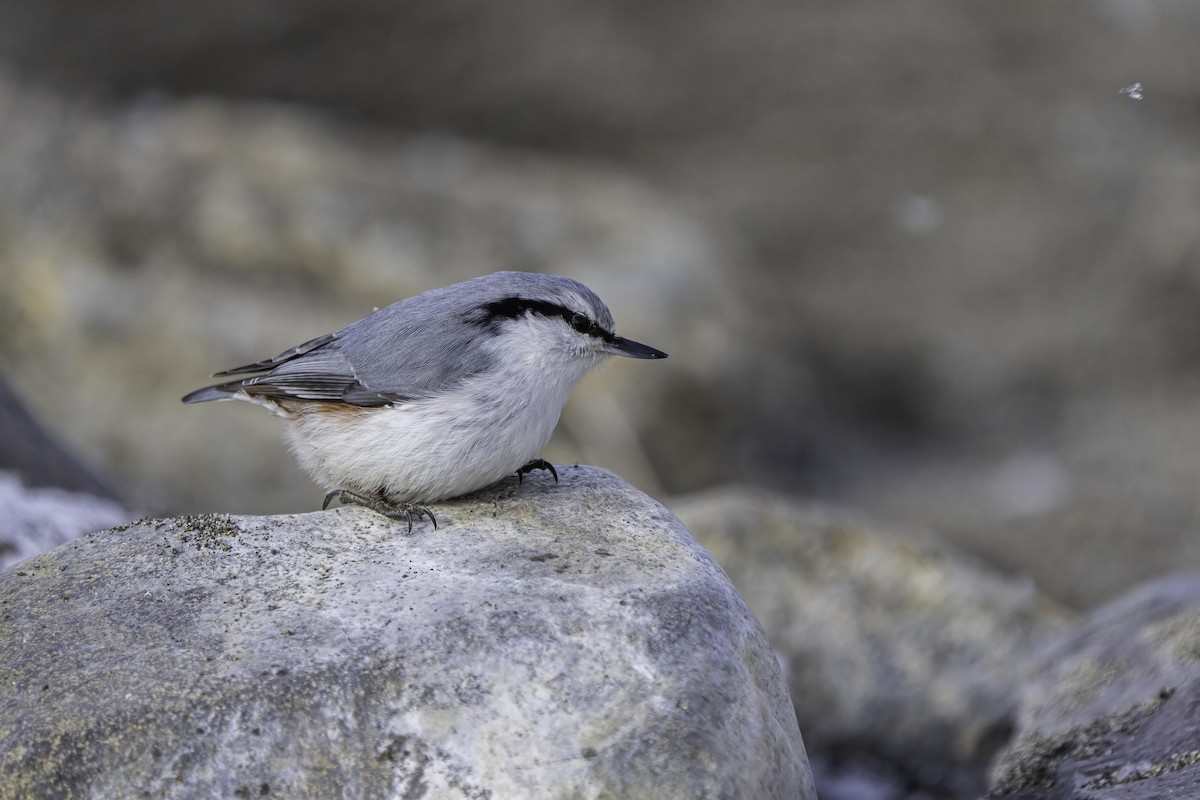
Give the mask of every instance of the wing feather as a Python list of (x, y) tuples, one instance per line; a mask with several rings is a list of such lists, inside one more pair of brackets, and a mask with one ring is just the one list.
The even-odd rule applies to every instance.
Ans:
[(487, 349), (479, 346), (481, 338), (495, 335), (476, 323), (461, 301), (449, 287), (385, 307), (339, 331), (311, 339), (272, 358), (216, 373), (216, 377), (265, 373), (211, 386), (188, 395), (184, 402), (200, 402), (228, 397), (239, 393), (284, 399), (346, 403), (366, 407), (388, 405), (436, 395), (493, 366), (493, 358)]
[(293, 347), (272, 358), (214, 373), (211, 377), (221, 377), (269, 370), (279, 365), (323, 347), (336, 339), (342, 332), (338, 332), (325, 334)]

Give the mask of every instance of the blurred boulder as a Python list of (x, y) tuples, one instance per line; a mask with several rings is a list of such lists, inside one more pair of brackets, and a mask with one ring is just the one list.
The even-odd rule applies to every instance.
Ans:
[(671, 508), (726, 571), (765, 628), (769, 639), (785, 660), (791, 693), (815, 765), (820, 793), (847, 797), (847, 780), (878, 782), (889, 773), (937, 798), (971, 797), (983, 791), (986, 768), (997, 750), (1007, 742), (1014, 721), (1016, 693), (1026, 660), (1038, 644), (1063, 631), (1072, 616), (1039, 594), (1028, 581), (1006, 577), (925, 534), (886, 526), (855, 515), (800, 503), (760, 490), (730, 488), (678, 499)]
[(0, 470), (0, 507), (4, 512), (0, 525), (0, 568), (17, 563), (88, 533), (130, 521), (134, 515), (113, 500), (82, 492), (74, 492), (62, 489), (30, 487), (23, 484), (15, 473)]
[(448, 797), (815, 798), (805, 752), (779, 665), (760, 627), (719, 567), (667, 510), (603, 469), (568, 467), (557, 484), (547, 478), (513, 479), (467, 498), (436, 505), (439, 528), (423, 524), (408, 535), (398, 522), (359, 508), (296, 516), (256, 517), (205, 515), (147, 521), (94, 534), (0, 573), (0, 674), (7, 696), (0, 708), (0, 797), (290, 797)]
[(1154, 581), (1095, 611), (1084, 623), (1040, 652), (1021, 683), (1018, 735), (993, 768), (991, 797), (1023, 800), (1194, 797), (1200, 784), (1200, 722), (1194, 712), (1200, 700), (1200, 572)]
[(7, 566), (69, 541), (82, 534), (119, 524), (133, 518), (120, 504), (113, 490), (90, 469), (84, 465), (42, 427), (4, 380), (0, 377), (0, 510), (0, 567)]
[(52, 487), (91, 495), (106, 500), (116, 500), (116, 493), (88, 467), (83, 464), (53, 437), (38, 421), (4, 379), (0, 376), (0, 471), (13, 473), (27, 487)]

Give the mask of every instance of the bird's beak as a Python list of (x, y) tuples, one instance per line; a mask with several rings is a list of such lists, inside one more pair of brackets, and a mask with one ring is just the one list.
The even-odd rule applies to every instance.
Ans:
[(614, 335), (611, 339), (606, 341), (604, 349), (609, 353), (620, 356), (642, 359), (660, 359), (668, 357), (666, 353), (647, 345), (622, 337)]

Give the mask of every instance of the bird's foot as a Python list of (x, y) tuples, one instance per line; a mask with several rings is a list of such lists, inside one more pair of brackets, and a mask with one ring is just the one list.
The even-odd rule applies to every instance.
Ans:
[(553, 477), (556, 484), (559, 480), (555, 467), (549, 462), (541, 458), (537, 458), (530, 461), (518, 469), (516, 473), (518, 477), (519, 483), (523, 482), (523, 475), (532, 471), (540, 469), (549, 471)]
[(348, 489), (333, 489), (325, 495), (322, 510), (327, 509), (333, 499), (337, 498), (340, 503), (358, 505), (393, 519), (407, 521), (408, 533), (411, 533), (414, 518), (428, 517), (436, 531), (438, 526), (436, 518), (430, 509), (422, 505), (411, 503), (394, 503), (386, 499), (382, 491), (378, 491), (371, 494), (364, 494)]

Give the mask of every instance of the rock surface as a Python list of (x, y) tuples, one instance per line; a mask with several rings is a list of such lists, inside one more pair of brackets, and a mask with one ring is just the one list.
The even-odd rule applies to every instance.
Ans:
[(1188, 574), (1149, 583), (1093, 613), (1084, 625), (1040, 653), (1022, 684), (1018, 735), (993, 770), (993, 792), (989, 797), (1029, 800), (1200, 797), (1200, 721), (1195, 714), (1200, 702), (1200, 574)]
[(777, 660), (759, 626), (718, 566), (667, 510), (610, 474), (593, 468), (560, 467), (561, 484), (530, 476), (436, 507), (440, 527), (413, 530), (361, 509), (267, 518), (210, 515), (146, 521), (89, 535), (0, 574), (0, 744), (3, 798), (145, 796), (430, 797), (815, 798), (803, 746)]
[[(765, 491), (733, 488), (672, 501), (672, 509), (727, 572), (787, 662), (790, 689), (814, 764), (821, 796), (853, 796), (841, 788), (856, 761), (867, 773), (897, 775), (900, 785), (917, 786), (931, 797), (974, 797), (984, 790), (987, 766), (1012, 729), (1019, 675), (1035, 645), (1064, 630), (1071, 615), (1039, 594), (1030, 582), (1008, 578), (929, 536), (887, 526), (847, 512), (807, 505)], [(822, 786), (821, 760), (836, 764), (830, 786)]]

